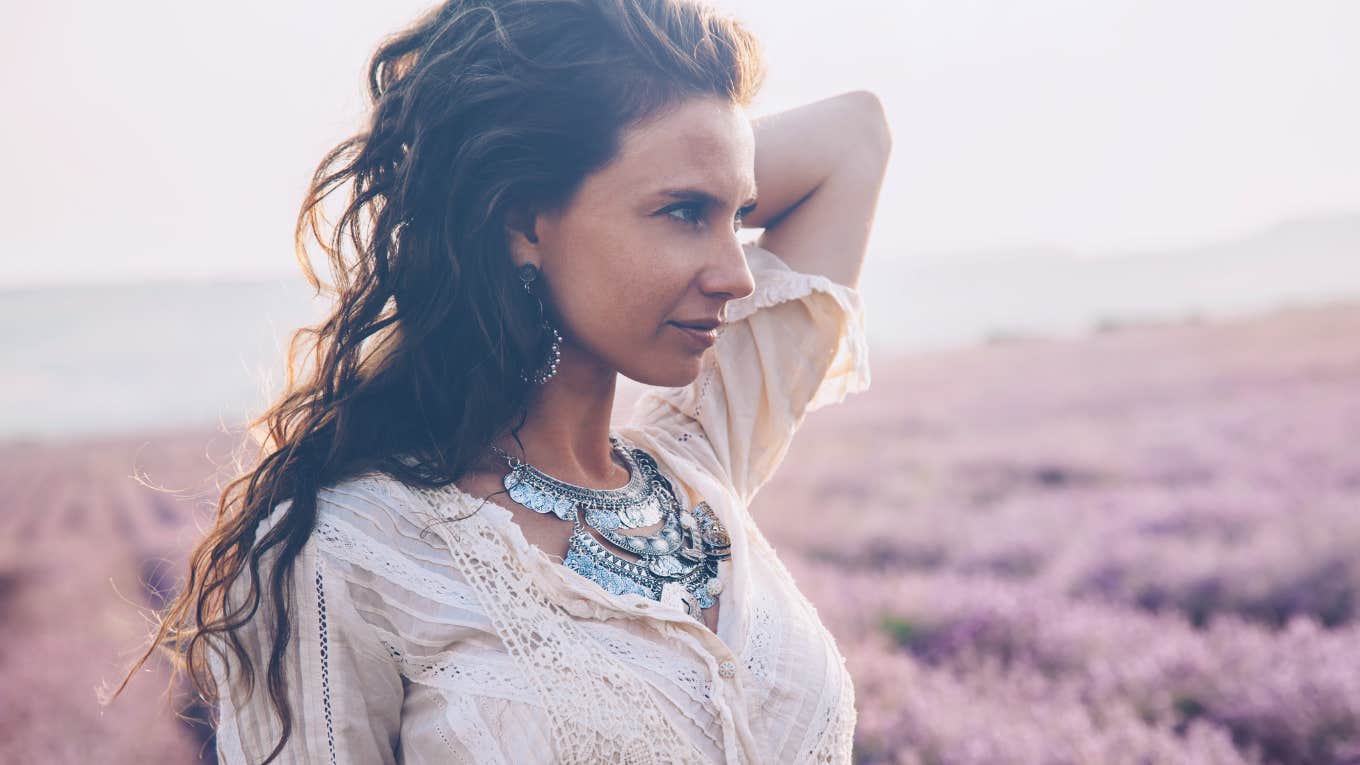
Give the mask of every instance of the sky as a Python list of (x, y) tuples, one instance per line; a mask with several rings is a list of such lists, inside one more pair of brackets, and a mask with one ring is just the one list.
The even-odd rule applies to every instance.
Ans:
[[(1360, 4), (1350, 0), (1255, 1), (991, 0), (791, 2), (787, 0), (715, 1), (748, 24), (763, 41), (771, 69), (752, 118), (851, 90), (872, 89), (885, 106), (895, 142), (863, 273), (888, 260), (942, 261), (966, 253), (1060, 248), (1092, 257), (1191, 246), (1250, 233), (1289, 218), (1360, 210), (1360, 45)], [(0, 52), (7, 104), (0, 134), (7, 183), (0, 187), (0, 287), (192, 277), (259, 277), (296, 273), (291, 228), (307, 182), (322, 153), (361, 124), (364, 66), (375, 45), (430, 5), (417, 2), (240, 2), (219, 6), (158, 0), (130, 3), (56, 2), (6, 4), (0, 11)]]

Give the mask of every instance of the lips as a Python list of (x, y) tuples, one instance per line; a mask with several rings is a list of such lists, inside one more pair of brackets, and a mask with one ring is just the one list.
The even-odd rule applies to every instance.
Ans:
[(668, 322), (673, 326), (698, 348), (701, 349), (712, 346), (717, 340), (718, 331), (716, 322), (711, 329), (705, 329), (701, 326), (688, 326), (675, 322)]
[(703, 331), (708, 331), (721, 326), (722, 321), (714, 319), (699, 320), (680, 322), (670, 322), (681, 327)]

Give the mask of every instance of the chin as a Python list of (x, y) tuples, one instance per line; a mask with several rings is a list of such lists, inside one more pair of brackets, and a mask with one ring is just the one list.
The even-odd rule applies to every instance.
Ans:
[(682, 387), (688, 385), (696, 380), (702, 368), (703, 355), (691, 355), (664, 365), (654, 365), (644, 369), (638, 370), (636, 375), (620, 371), (627, 377), (642, 384), (660, 387)]

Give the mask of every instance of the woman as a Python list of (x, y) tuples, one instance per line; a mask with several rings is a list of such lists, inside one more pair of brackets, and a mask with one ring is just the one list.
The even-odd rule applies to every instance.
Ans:
[[(312, 235), (325, 247), (335, 275), (336, 311), (310, 335), (314, 362), (257, 423), (268, 425), (258, 466), (226, 487), (215, 527), (192, 553), (189, 580), (156, 634), (220, 714), (217, 744), (222, 762), (431, 763), (738, 763), (849, 762), (856, 710), (844, 658), (746, 510), (779, 463), (805, 413), (869, 386), (863, 310), (856, 286), (890, 139), (874, 96), (853, 92), (752, 122), (742, 114), (763, 78), (757, 43), (739, 23), (686, 0), (463, 0), (444, 4), (380, 47), (370, 64), (371, 124), (323, 159), (298, 220), (299, 259), (315, 287), (304, 243)], [(652, 386), (625, 427), (609, 422), (618, 373)], [(328, 230), (321, 203), (342, 187), (350, 190), (338, 221)], [(765, 228), (758, 244), (739, 243), (742, 225)]]

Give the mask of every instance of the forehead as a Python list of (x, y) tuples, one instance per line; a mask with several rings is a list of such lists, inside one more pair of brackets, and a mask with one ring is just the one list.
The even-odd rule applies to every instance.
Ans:
[(718, 99), (689, 99), (658, 118), (624, 133), (619, 153), (611, 167), (611, 182), (636, 192), (646, 193), (684, 186), (701, 188), (724, 198), (730, 197), (744, 199), (755, 189), (754, 166), (754, 139), (750, 122), (740, 107)]

